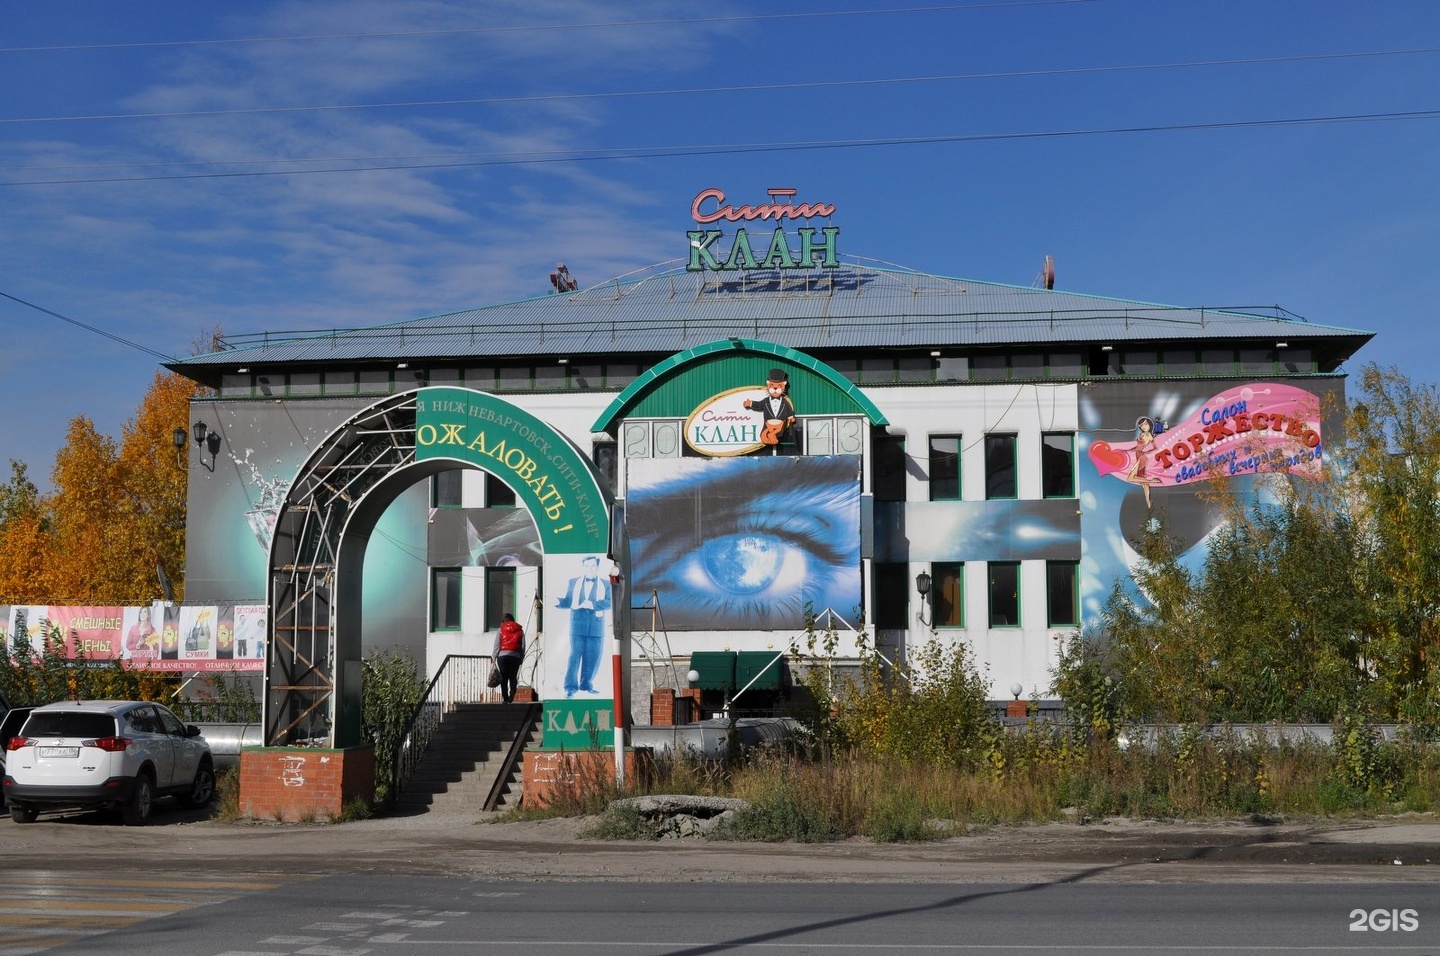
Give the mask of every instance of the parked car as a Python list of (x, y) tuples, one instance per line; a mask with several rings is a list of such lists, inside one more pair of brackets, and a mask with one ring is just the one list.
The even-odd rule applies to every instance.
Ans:
[(184, 806), (206, 806), (215, 794), (215, 778), (211, 750), (196, 726), (184, 724), (164, 706), (150, 702), (122, 701), (53, 702), (33, 709), (18, 734), (7, 740), (4, 788), (12, 819), (18, 823), (33, 822), (42, 810), (116, 808), (127, 825), (141, 825), (149, 818), (156, 798), (174, 795)]
[[(11, 708), (4, 695), (0, 693), (0, 779), (4, 776), (6, 750), (5, 745), (11, 737), (19, 733), (21, 727), (30, 712), (31, 708), (27, 707)], [(6, 807), (4, 788), (0, 786), (0, 811)]]

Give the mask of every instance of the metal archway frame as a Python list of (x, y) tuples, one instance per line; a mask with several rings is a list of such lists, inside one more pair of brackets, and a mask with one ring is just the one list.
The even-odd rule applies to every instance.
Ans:
[(435, 386), (388, 397), (362, 410), (325, 438), (300, 469), (278, 514), (270, 551), (267, 584), (269, 613), (263, 720), (265, 745), (345, 747), (361, 743), (361, 603), (364, 553), (376, 522), (398, 495), (419, 480), (454, 467), (473, 466), (490, 472), (513, 489), (541, 528), (546, 554), (610, 553), (610, 511), (614, 504), (587, 458), (556, 430), (517, 406), (483, 392)]

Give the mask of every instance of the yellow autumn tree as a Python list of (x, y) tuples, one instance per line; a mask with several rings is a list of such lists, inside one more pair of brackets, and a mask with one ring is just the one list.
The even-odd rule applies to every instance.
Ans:
[(98, 432), (89, 417), (77, 416), (69, 425), (65, 444), (57, 454), (51, 478), (55, 489), (51, 497), (51, 533), (54, 539), (49, 570), (53, 589), (46, 603), (77, 605), (105, 604), (121, 597), (113, 592), (112, 540), (126, 533), (122, 486), (119, 475), (118, 456), (114, 440)]
[(190, 399), (202, 391), (195, 383), (171, 372), (158, 372), (135, 417), (123, 426), (118, 462), (120, 479), (125, 490), (125, 533), (113, 542), (114, 557), (120, 564), (114, 583), (126, 601), (161, 597), (157, 564), (174, 587), (176, 601), (183, 598), (187, 470), (188, 455), (177, 454), (173, 441), (174, 430), (188, 422)]
[(90, 605), (133, 605), (163, 598), (157, 566), (175, 586), (175, 600), (183, 598), (187, 457), (175, 451), (173, 430), (187, 425), (189, 398), (200, 393), (200, 387), (176, 374), (158, 371), (134, 418), (124, 423), (120, 443), (98, 432), (91, 420), (81, 415), (72, 420), (52, 471), (53, 493), (40, 497), (17, 462), (11, 483), (0, 487), (0, 600), (10, 603)]
[(10, 482), (0, 487), (0, 604), (20, 604), (43, 603), (48, 600), (49, 575), (53, 540), (49, 530), (48, 504), (28, 477), (26, 464), (11, 460), (12, 476)]

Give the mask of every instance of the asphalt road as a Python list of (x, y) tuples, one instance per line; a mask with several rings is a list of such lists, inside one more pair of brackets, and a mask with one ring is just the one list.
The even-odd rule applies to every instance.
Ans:
[(696, 838), (641, 842), (606, 842), (583, 838), (578, 819), (503, 824), (483, 815), (390, 817), (337, 825), (225, 823), (163, 805), (148, 827), (126, 828), (100, 813), (51, 814), (24, 826), (0, 818), (0, 955), (89, 953), (197, 956), (349, 956), (429, 953), (837, 954), (1028, 953), (1327, 953), (1375, 949), (1440, 954), (1440, 822), (1431, 814), (1369, 821), (1169, 823), (1127, 821), (980, 828), (934, 843), (883, 846), (859, 840), (817, 845), (720, 843)]
[[(159, 952), (197, 956), (412, 956), (429, 953), (521, 953), (537, 956), (601, 953), (683, 956), (814, 953), (841, 956), (1109, 953), (1143, 954), (1288, 953), (1322, 954), (1374, 950), (1414, 953), (1440, 953), (1440, 902), (1428, 885), (1272, 884), (1177, 886), (1118, 884), (711, 883), (501, 882), (456, 878), (349, 874), (288, 882), (62, 942), (46, 951), (55, 956), (151, 956)], [(140, 889), (109, 888), (106, 901), (123, 906), (145, 892)], [(86, 902), (71, 893), (66, 903), (83, 913)]]

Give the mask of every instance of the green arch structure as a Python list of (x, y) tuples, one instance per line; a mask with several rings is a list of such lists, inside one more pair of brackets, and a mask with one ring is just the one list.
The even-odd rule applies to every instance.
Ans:
[[(364, 554), (378, 519), (402, 492), (421, 480), (459, 466), (484, 468), (515, 491), (534, 519), (547, 558), (612, 553), (611, 516), (613, 501), (587, 457), (551, 426), (502, 398), (461, 388), (433, 386), (388, 397), (358, 412), (321, 442), (298, 472), (277, 515), (269, 560), (267, 590), (269, 613), (263, 720), (266, 746), (355, 747), (361, 740), (361, 618)], [(566, 718), (585, 731), (598, 719), (592, 714)], [(623, 545), (612, 552), (628, 575), (628, 556)], [(612, 710), (614, 702), (594, 700), (591, 711)]]
[[(833, 393), (865, 416), (873, 426), (888, 425), (888, 419), (873, 402), (851, 382), (824, 362), (797, 350), (766, 341), (736, 337), (703, 344), (676, 354), (658, 363), (641, 375), (614, 399), (595, 422), (592, 432), (613, 432), (621, 418), (634, 413), (655, 390), (676, 377), (678, 371), (732, 357), (761, 356), (808, 371), (819, 381), (833, 388)], [(717, 386), (686, 399), (691, 409), (722, 388)], [(812, 413), (813, 409), (806, 407), (804, 413)]]

